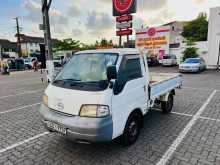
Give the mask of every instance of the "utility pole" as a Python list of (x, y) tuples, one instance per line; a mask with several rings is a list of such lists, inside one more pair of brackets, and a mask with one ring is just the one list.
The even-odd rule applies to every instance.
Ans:
[(0, 45), (0, 74), (2, 71), (2, 67), (1, 62), (3, 61), (2, 50), (2, 45)]
[(3, 60), (2, 51), (2, 45), (0, 45), (0, 60)]
[(119, 36), (119, 48), (123, 47), (122, 46), (122, 36)]
[(16, 24), (17, 36), (17, 40), (18, 52), (18, 56), (21, 57), (22, 55), (21, 49), (21, 45), (20, 32), (19, 20), (18, 19), (20, 18), (16, 17), (15, 20), (16, 20)]
[(53, 0), (42, 0), (42, 7), (43, 23), (44, 37), (45, 45), (45, 49), (46, 61), (46, 65), (48, 72), (48, 80), (52, 82), (54, 70), (53, 57), (52, 48), (51, 35), (50, 26), (49, 15), (49, 11), (52, 1)]

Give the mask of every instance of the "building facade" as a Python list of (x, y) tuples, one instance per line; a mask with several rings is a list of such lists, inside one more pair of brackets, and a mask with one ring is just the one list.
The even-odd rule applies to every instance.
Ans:
[(183, 30), (184, 26), (188, 23), (184, 21), (173, 21), (175, 22), (171, 22), (164, 25), (162, 26), (170, 26), (170, 44), (172, 45), (179, 44), (183, 42), (184, 42), (185, 39), (184, 38), (182, 35)]
[(25, 56), (30, 56), (31, 54), (40, 53), (40, 44), (43, 44), (44, 42), (44, 38), (38, 37), (29, 36), (24, 34), (21, 34), (20, 37), (21, 43), (21, 47), (22, 55)]
[[(28, 56), (28, 57), (34, 54), (40, 54), (41, 48), (40, 50), (40, 45), (43, 45), (44, 43), (44, 38), (42, 37), (36, 37), (30, 36), (23, 34), (20, 35), (21, 45), (22, 55), (24, 56)], [(56, 43), (57, 42), (59, 41), (56, 39), (52, 39), (52, 44)]]
[(3, 58), (4, 56), (7, 57), (12, 57), (16, 58), (18, 56), (17, 49), (18, 51), (17, 47), (17, 43), (9, 41), (9, 40), (4, 39), (0, 39), (0, 52)]

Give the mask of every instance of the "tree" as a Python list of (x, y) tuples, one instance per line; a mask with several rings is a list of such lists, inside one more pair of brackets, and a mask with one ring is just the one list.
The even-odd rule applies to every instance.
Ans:
[(197, 41), (207, 41), (208, 30), (208, 26), (207, 15), (206, 13), (200, 13), (198, 17), (195, 20), (188, 22), (186, 26), (184, 26), (182, 34), (187, 40), (191, 40), (196, 42)]
[(80, 41), (71, 39), (72, 38), (67, 38), (69, 39), (65, 39), (54, 44), (53, 50), (56, 52), (57, 51), (73, 51), (73, 50), (75, 51), (88, 50), (100, 48), (105, 48), (116, 47), (118, 46), (114, 45), (112, 40), (108, 40), (104, 38), (99, 41), (98, 40), (93, 44), (89, 44), (81, 43)]
[(114, 41), (110, 40), (108, 41), (107, 39), (103, 38), (102, 37), (101, 41), (96, 41), (95, 46), (98, 47), (114, 47), (113, 42)]
[(188, 58), (195, 58), (199, 56), (197, 53), (197, 51), (198, 49), (194, 47), (188, 47), (188, 49), (187, 47), (183, 53), (184, 54), (183, 58), (183, 62), (184, 61)]
[(54, 51), (70, 51), (77, 50), (75, 51), (81, 50), (81, 45), (80, 41), (71, 39), (72, 38), (67, 38), (69, 39), (65, 39), (61, 41), (56, 42), (54, 46)]

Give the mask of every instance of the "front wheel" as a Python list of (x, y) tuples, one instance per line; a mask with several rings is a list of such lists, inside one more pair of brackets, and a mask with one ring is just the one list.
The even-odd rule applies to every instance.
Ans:
[(121, 139), (121, 144), (123, 144), (125, 146), (129, 146), (133, 144), (137, 141), (140, 131), (141, 124), (140, 123), (140, 119), (141, 119), (140, 115), (136, 114), (132, 114), (128, 119), (128, 121), (127, 121), (123, 135), (122, 134), (120, 141)]
[(168, 101), (165, 101), (161, 102), (161, 108), (164, 114), (165, 112), (166, 114), (171, 112), (172, 111), (174, 99), (173, 94), (170, 94), (168, 97)]

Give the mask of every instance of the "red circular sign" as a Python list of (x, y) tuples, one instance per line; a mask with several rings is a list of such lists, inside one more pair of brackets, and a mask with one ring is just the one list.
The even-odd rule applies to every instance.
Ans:
[(148, 31), (148, 35), (150, 36), (154, 36), (156, 33), (156, 29), (154, 28), (150, 28)]
[(114, 1), (114, 6), (116, 10), (120, 13), (124, 13), (128, 11), (131, 7), (133, 3), (134, 0), (114, 0), (113, 3)]

